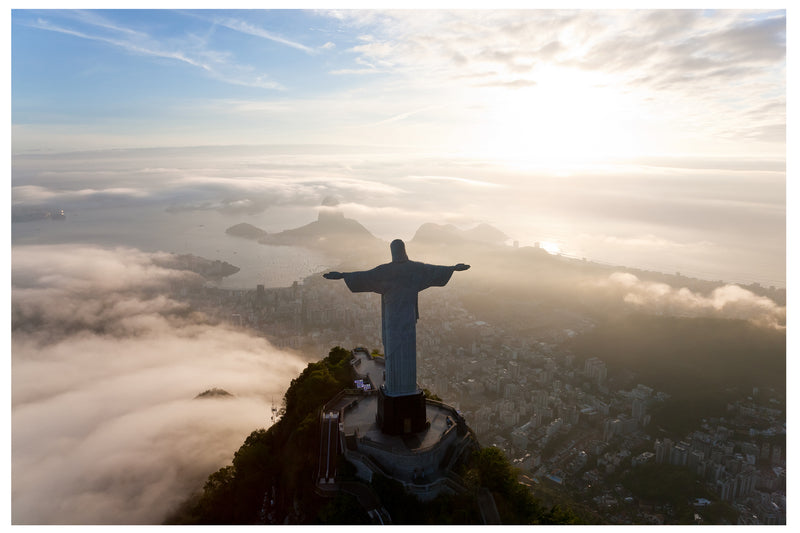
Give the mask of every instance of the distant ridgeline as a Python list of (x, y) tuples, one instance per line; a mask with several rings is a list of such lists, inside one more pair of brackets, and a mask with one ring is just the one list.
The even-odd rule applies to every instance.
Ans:
[(188, 270), (196, 273), (209, 280), (218, 280), (224, 277), (230, 276), (240, 271), (239, 267), (230, 264), (219, 260), (212, 260), (190, 254), (169, 254), (168, 256), (156, 258), (155, 262), (161, 266), (181, 270)]
[[(339, 211), (321, 210), (318, 216), (318, 220), (297, 228), (290, 229), (275, 233), (269, 233), (258, 227), (245, 223), (240, 223), (227, 229), (226, 233), (232, 236), (255, 240), (262, 244), (286, 246), (302, 246), (323, 251), (336, 256), (340, 255), (345, 248), (348, 253), (373, 249), (381, 243), (380, 239), (372, 235), (365, 227), (355, 220), (347, 218)], [(342, 243), (347, 243), (343, 248)]]
[[(570, 306), (602, 317), (619, 310), (623, 300), (617, 297), (610, 298), (608, 290), (595, 284), (617, 272), (631, 273), (644, 282), (662, 283), (678, 289), (685, 289), (705, 295), (726, 284), (720, 280), (713, 281), (693, 278), (677, 273), (669, 274), (616, 265), (611, 265), (560, 255), (552, 255), (539, 246), (509, 246), (509, 236), (485, 223), (464, 231), (450, 224), (425, 223), (419, 227), (409, 244), (415, 259), (444, 264), (454, 256), (469, 257), (473, 269), (470, 275), (470, 285), (501, 296), (498, 300), (504, 310), (509, 302), (543, 302), (556, 301), (559, 307)], [(376, 237), (358, 221), (345, 217), (341, 211), (328, 207), (319, 212), (318, 219), (303, 226), (272, 233), (247, 223), (242, 223), (226, 228), (226, 234), (269, 245), (300, 246), (319, 251), (344, 262), (348, 267), (361, 267), (374, 261), (387, 260), (386, 243)], [(779, 287), (766, 287), (754, 283), (740, 286), (757, 295), (769, 298), (780, 306), (786, 306), (786, 289)], [(526, 314), (515, 308), (509, 315), (519, 317)], [(480, 302), (488, 299), (483, 295), (478, 295)]]
[(234, 396), (226, 390), (214, 387), (203, 392), (197, 395), (194, 399), (215, 398), (233, 398)]
[[(384, 476), (375, 475), (371, 483), (359, 482), (353, 468), (340, 455), (337, 478), (356, 490), (336, 493), (333, 497), (322, 497), (315, 489), (315, 477), (320, 447), (320, 411), (323, 405), (343, 389), (352, 387), (354, 374), (351, 364), (352, 352), (336, 346), (325, 359), (308, 365), (304, 371), (292, 381), (285, 395), (282, 417), (267, 430), (259, 429), (251, 433), (234, 456), (231, 464), (210, 475), (201, 492), (190, 498), (165, 521), (170, 524), (368, 524), (373, 521), (359, 502), (365, 499), (379, 502), (389, 515), (393, 524), (481, 524), (485, 522), (481, 515), (479, 499), (490, 493), (494, 500), (502, 524), (557, 524), (580, 523), (572, 511), (555, 506), (547, 511), (533, 496), (529, 488), (517, 482), (517, 473), (499, 449), (475, 447), (475, 451), (456, 470), (467, 490), (459, 494), (441, 494), (431, 501), (422, 502), (406, 492), (402, 484)], [(361, 499), (352, 496), (353, 491), (362, 493)]]

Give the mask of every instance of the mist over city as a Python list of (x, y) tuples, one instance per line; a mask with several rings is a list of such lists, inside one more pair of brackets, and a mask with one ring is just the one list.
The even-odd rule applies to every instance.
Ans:
[[(388, 243), (402, 238), (411, 260), (440, 265), (470, 264), (445, 286), (420, 292), (416, 376), (421, 387), (458, 411), (481, 445), (501, 450), (533, 495), (550, 505), (571, 506), (585, 523), (786, 523), (786, 12), (781, 10), (483, 10), (421, 10), (13, 10), (11, 16), (11, 521), (15, 524), (158, 524), (179, 519), (213, 473), (229, 464), (251, 431), (271, 428), (286, 412), (285, 393), (307, 365), (323, 360), (334, 346), (382, 351), (380, 297), (355, 293), (321, 275), (332, 270), (362, 271), (392, 260)], [(704, 488), (687, 503), (637, 491), (636, 465), (678, 470)], [(269, 523), (266, 494), (258, 523)]]

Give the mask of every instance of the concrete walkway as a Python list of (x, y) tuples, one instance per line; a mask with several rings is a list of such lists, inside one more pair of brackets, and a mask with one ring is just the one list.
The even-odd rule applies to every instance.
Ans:
[(382, 357), (374, 358), (365, 351), (354, 351), (354, 355), (358, 362), (354, 367), (356, 374), (361, 378), (368, 378), (375, 390), (379, 389), (384, 383), (385, 362)]

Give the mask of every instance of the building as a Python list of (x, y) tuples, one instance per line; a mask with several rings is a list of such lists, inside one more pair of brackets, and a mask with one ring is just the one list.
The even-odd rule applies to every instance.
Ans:
[(593, 357), (585, 361), (584, 368), (584, 376), (590, 379), (599, 386), (605, 382), (607, 375), (607, 369), (605, 363), (597, 357)]

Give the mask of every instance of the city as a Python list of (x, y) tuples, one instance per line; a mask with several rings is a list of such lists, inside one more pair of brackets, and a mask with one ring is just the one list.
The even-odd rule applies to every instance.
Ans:
[[(361, 347), (388, 366), (391, 386), (377, 389), (376, 425), (411, 436), (438, 426), (426, 407), (440, 402), (476, 451), (427, 462), (410, 480), (445, 471), (465, 480), (454, 496), (422, 502), (402, 475), (401, 487), (362, 476), (391, 505), (392, 524), (495, 523), (491, 497), (503, 524), (786, 524), (787, 402), (787, 248), (787, 8), (564, 9), (516, 2), (511, 6), (339, 9), (12, 9), (9, 19), (11, 118), (10, 209), (10, 519), (13, 525), (161, 525), (190, 503), (188, 524), (264, 524), (260, 510), (273, 499), (276, 523), (354, 525), (365, 506), (343, 494), (317, 494), (318, 410), (354, 384), (352, 352)], [(332, 269), (352, 274), (388, 261), (395, 238), (409, 245), (408, 259), (460, 271), (419, 294), (352, 293)], [(340, 484), (361, 465), (328, 447)], [(352, 429), (338, 449), (366, 441)]]
[[(568, 350), (568, 340), (593, 327), (591, 319), (563, 310), (543, 310), (542, 328), (521, 327), (525, 321), (537, 322), (538, 317), (520, 317), (519, 324), (490, 324), (469, 313), (460, 300), (458, 290), (438, 291), (434, 289), (420, 293), (420, 319), (417, 325), (419, 386), (459, 409), (483, 446), (498, 446), (520, 471), (520, 482), (530, 486), (536, 495), (578, 507), (590, 523), (629, 524), (724, 523), (728, 524), (786, 524), (786, 493), (785, 417), (779, 392), (754, 389), (750, 395), (728, 405), (726, 414), (706, 419), (686, 434), (666, 434), (653, 419), (653, 413), (671, 397), (644, 384), (614, 379), (603, 361), (596, 357), (580, 360)], [(354, 298), (343, 284), (329, 283), (318, 275), (284, 288), (265, 288), (262, 284), (252, 290), (228, 290), (205, 286), (176, 286), (176, 295), (213, 319), (257, 331), (279, 347), (300, 352), (309, 360), (334, 346), (380, 348), (380, 296), (368, 293)], [(667, 468), (671, 475), (685, 476), (697, 486), (696, 495), (681, 494), (676, 503), (643, 490), (635, 491), (636, 475), (654, 468)]]

